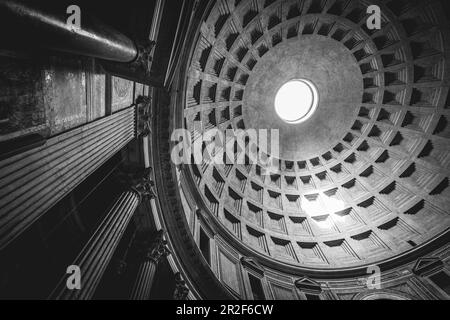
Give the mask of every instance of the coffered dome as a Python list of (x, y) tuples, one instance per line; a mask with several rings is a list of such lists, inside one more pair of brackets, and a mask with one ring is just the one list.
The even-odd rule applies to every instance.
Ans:
[[(450, 199), (449, 183), (450, 167), (449, 86), (450, 38), (439, 3), (424, 1), (378, 1), (382, 14), (381, 30), (368, 30), (366, 23), (368, 2), (349, 0), (300, 0), (294, 1), (258, 0), (222, 1), (217, 2), (202, 26), (189, 63), (184, 112), (185, 124), (194, 141), (209, 129), (278, 129), (280, 141), (280, 171), (265, 176), (261, 164), (221, 164), (204, 161), (190, 166), (190, 171), (207, 210), (206, 215), (219, 226), (222, 233), (234, 236), (245, 249), (286, 265), (322, 269), (360, 266), (390, 259), (420, 247), (448, 229), (450, 222), (448, 211)], [(302, 78), (317, 87), (318, 99), (317, 110), (306, 120), (299, 123), (289, 123), (280, 118), (274, 107), (276, 93), (286, 82)], [(240, 152), (259, 150), (257, 144), (243, 150), (235, 148), (235, 159)]]

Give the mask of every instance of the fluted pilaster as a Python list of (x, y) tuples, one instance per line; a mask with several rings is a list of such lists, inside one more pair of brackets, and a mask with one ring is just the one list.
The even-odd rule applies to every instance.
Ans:
[(137, 191), (128, 191), (122, 193), (109, 211), (99, 227), (72, 264), (79, 266), (81, 271), (81, 289), (68, 289), (66, 285), (66, 278), (63, 278), (53, 293), (51, 298), (56, 299), (91, 299), (100, 281), (102, 276), (108, 265), (113, 255), (115, 250), (121, 239), (134, 212), (138, 205), (141, 197)]
[(150, 295), (151, 289), (153, 284), (157, 266), (161, 258), (166, 256), (170, 253), (167, 247), (167, 243), (164, 239), (164, 234), (161, 229), (157, 234), (154, 241), (149, 249), (143, 251), (144, 255), (143, 260), (140, 265), (138, 271), (135, 283), (133, 287), (130, 299), (135, 300), (148, 300)]
[(4, 160), (0, 162), (0, 249), (2, 249), (10, 242), (25, 230), (50, 208), (66, 195), (107, 160), (135, 137), (135, 108), (131, 107), (109, 116), (49, 139), (44, 145)]
[(138, 272), (135, 283), (132, 290), (130, 297), (131, 300), (146, 300), (149, 298), (151, 289), (156, 271), (156, 264), (152, 261), (145, 261), (140, 264)]

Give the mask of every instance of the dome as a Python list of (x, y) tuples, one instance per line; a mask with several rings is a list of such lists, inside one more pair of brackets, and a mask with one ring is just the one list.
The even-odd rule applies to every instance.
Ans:
[[(449, 72), (448, 34), (430, 26), (445, 18), (432, 6), (417, 6), (406, 14), (399, 14), (406, 8), (393, 0), (382, 6), (381, 30), (370, 30), (366, 24), (367, 15), (363, 1), (313, 1), (309, 6), (303, 1), (218, 1), (200, 29), (188, 67), (184, 119), (194, 142), (211, 129), (225, 130), (276, 129), (279, 137), (278, 170), (267, 172), (251, 155), (261, 152), (260, 141), (247, 138), (244, 146), (234, 146), (230, 161), (206, 161), (190, 164), (190, 171), (210, 221), (214, 221), (223, 234), (234, 237), (239, 246), (280, 265), (321, 270), (361, 266), (388, 260), (421, 247), (446, 230), (450, 222), (446, 211), (449, 204), (448, 176), (449, 172), (448, 89), (444, 84)], [(304, 78), (317, 89), (317, 109), (304, 121), (282, 120), (274, 105), (278, 90), (291, 81)], [(204, 159), (213, 157), (203, 143)], [(315, 98), (305, 98), (310, 105)], [(241, 155), (243, 162), (236, 161)]]
[[(130, 1), (125, 4), (102, 0), (78, 0), (76, 5), (66, 0), (56, 2), (0, 1), (0, 22), (4, 47), (0, 56), (0, 299), (111, 300), (211, 300), (446, 300), (450, 299), (450, 68), (450, 2), (445, 0), (236, 0)], [(219, 312), (217, 306), (191, 307), (189, 303), (176, 302), (176, 314), (204, 314)], [(259, 307), (274, 307), (270, 304), (244, 304), (242, 309), (222, 308), (223, 313), (259, 314)]]

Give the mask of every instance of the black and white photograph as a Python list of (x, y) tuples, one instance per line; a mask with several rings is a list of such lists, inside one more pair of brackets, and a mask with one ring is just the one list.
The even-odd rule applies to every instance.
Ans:
[(141, 301), (141, 307), (161, 308), (164, 315), (185, 319), (250, 317), (264, 319), (313, 304), (317, 312), (324, 305), (362, 304), (366, 300), (450, 300), (450, 0), (0, 0), (0, 301), (71, 300)]

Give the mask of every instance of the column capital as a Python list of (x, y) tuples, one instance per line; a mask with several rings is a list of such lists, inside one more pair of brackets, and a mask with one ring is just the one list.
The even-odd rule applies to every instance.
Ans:
[(139, 197), (140, 201), (156, 198), (156, 193), (154, 190), (154, 186), (155, 184), (152, 178), (152, 168), (150, 167), (143, 170), (138, 170), (141, 171), (131, 174), (122, 174), (124, 183), (130, 187), (132, 191), (136, 193)]
[(143, 177), (141, 181), (137, 184), (135, 186), (131, 187), (132, 191), (136, 192), (137, 193), (139, 197), (141, 202), (143, 201), (141, 200), (149, 200), (157, 197), (153, 189), (154, 185), (154, 182), (147, 177)]
[(137, 119), (137, 130), (138, 136), (145, 136), (150, 134), (152, 130), (151, 129), (151, 120), (152, 116), (151, 103), (152, 99), (147, 96), (139, 95), (135, 100)]
[(147, 40), (143, 41), (139, 41), (135, 44), (138, 50), (138, 54), (134, 63), (138, 69), (139, 67), (144, 71), (146, 75), (150, 75), (151, 67), (153, 58), (152, 56), (152, 52), (154, 47), (156, 43), (155, 41)]
[(151, 245), (144, 253), (144, 260), (147, 260), (152, 261), (157, 264), (160, 260), (161, 258), (165, 257), (171, 253), (167, 247), (167, 242), (164, 238), (164, 232), (163, 230), (159, 230), (156, 235)]
[(185, 281), (179, 271), (175, 275), (175, 289), (174, 294), (173, 296), (174, 300), (186, 300), (190, 290), (187, 286)]
[(137, 95), (139, 96), (135, 99), (135, 103), (137, 106), (148, 107), (151, 102), (151, 98), (147, 96), (141, 95)]

